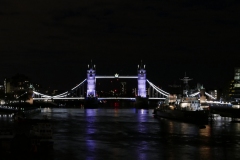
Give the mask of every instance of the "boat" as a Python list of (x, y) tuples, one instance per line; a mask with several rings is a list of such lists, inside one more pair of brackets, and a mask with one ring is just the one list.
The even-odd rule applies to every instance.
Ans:
[(208, 124), (209, 112), (209, 110), (206, 110), (201, 107), (199, 100), (195, 97), (183, 97), (178, 99), (175, 95), (169, 95), (163, 103), (159, 104), (157, 108), (155, 108), (153, 114), (157, 117), (161, 117), (173, 119), (178, 120), (185, 122), (195, 123), (204, 124)]
[(189, 93), (189, 88), (187, 84), (188, 77), (184, 77), (184, 78), (186, 85), (182, 95), (170, 94), (168, 95), (164, 102), (158, 104), (158, 106), (154, 109), (153, 113), (155, 117), (160, 117), (177, 120), (190, 123), (200, 124), (204, 125), (208, 124), (209, 117), (210, 111), (209, 113), (209, 109), (203, 109), (201, 105), (200, 100), (198, 97), (191, 97)]
[(8, 113), (9, 114), (14, 113), (18, 111), (18, 108), (14, 106), (6, 105), (0, 105), (0, 112), (3, 113)]
[(233, 101), (235, 102), (227, 103), (221, 103), (217, 105), (211, 106), (210, 107), (211, 112), (216, 113), (214, 114), (218, 114), (222, 117), (230, 117), (234, 119), (239, 119), (240, 117), (240, 103)]
[(201, 107), (206, 110), (209, 110), (210, 108), (208, 103), (204, 102), (200, 102)]

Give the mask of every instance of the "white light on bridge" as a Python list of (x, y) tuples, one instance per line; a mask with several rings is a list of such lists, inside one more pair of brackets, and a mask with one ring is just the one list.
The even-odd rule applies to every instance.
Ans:
[(112, 76), (95, 76), (95, 78), (135, 78), (139, 78), (136, 76), (121, 76), (117, 75), (117, 77), (116, 76), (116, 75)]

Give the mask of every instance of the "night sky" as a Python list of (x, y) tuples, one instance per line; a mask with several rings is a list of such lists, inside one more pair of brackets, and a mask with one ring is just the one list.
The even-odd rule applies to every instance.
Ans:
[(18, 73), (24, 74), (36, 82), (48, 87), (67, 90), (72, 88), (86, 78), (87, 66), (92, 59), (97, 68), (97, 75), (113, 75), (117, 72), (121, 75), (137, 75), (137, 65), (142, 61), (146, 65), (147, 79), (164, 89), (168, 84), (181, 84), (179, 78), (183, 78), (185, 72), (192, 80), (193, 85), (200, 83), (207, 89), (219, 89), (229, 80), (233, 79), (234, 67), (240, 67), (240, 2), (236, 0), (216, 0), (196, 2), (189, 0), (110, 0), (97, 1), (93, 0), (70, 0), (26, 0), (22, 1), (16, 0), (0, 0), (0, 53), (1, 57), (0, 68), (0, 81), (3, 85), (4, 77), (11, 77)]

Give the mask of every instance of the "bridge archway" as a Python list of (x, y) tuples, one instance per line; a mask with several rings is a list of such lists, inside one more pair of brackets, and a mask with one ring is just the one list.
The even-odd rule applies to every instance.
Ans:
[[(164, 96), (166, 97), (170, 94), (161, 89), (157, 86), (155, 85), (147, 79), (146, 78), (146, 72), (145, 65), (142, 64), (138, 65), (137, 70), (137, 75), (135, 76), (124, 76), (116, 74), (111, 76), (100, 76), (96, 75), (96, 66), (92, 64), (92, 60), (90, 65), (88, 65), (87, 74), (87, 78), (74, 87), (72, 89), (60, 94), (54, 95), (48, 95), (40, 93), (36, 91), (33, 91), (34, 95), (33, 100), (71, 100), (95, 100), (107, 98), (108, 99), (134, 99), (137, 101), (143, 101), (151, 99), (161, 100), (165, 98), (160, 96)], [(129, 94), (125, 96), (118, 96), (117, 94), (115, 98), (115, 96), (105, 97), (99, 97), (96, 90), (96, 84), (97, 86), (96, 79), (101, 78), (105, 79), (108, 78), (117, 79), (117, 80), (122, 78), (129, 79), (134, 78), (132, 79), (137, 79), (138, 84), (136, 85), (134, 84), (135, 87), (130, 91), (134, 91), (130, 94), (132, 95)], [(148, 90), (147, 88), (147, 83), (149, 86)], [(85, 88), (86, 86), (86, 92), (84, 92)], [(79, 93), (77, 96), (77, 91), (79, 91)], [(82, 91), (81, 93), (80, 95), (80, 90)], [(152, 96), (151, 98), (151, 94), (152, 92)], [(124, 80), (127, 81), (129, 80)], [(158, 94), (153, 94), (156, 93)]]

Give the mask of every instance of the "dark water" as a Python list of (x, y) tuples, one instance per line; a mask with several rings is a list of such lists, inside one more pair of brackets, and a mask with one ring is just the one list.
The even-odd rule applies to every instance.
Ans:
[[(105, 159), (118, 160), (126, 160), (131, 159), (141, 160), (166, 159), (168, 160), (183, 159), (240, 159), (240, 123), (232, 123), (230, 118), (216, 117), (214, 122), (201, 129), (198, 125), (185, 123), (164, 119), (155, 119), (152, 114), (152, 109), (147, 110), (135, 109), (80, 109), (44, 108), (41, 113), (31, 118), (41, 118), (46, 114), (53, 123), (53, 132), (54, 146), (53, 157), (48, 159), (65, 160), (65, 159), (74, 160), (82, 159), (91, 160)], [(1, 120), (10, 124), (12, 123), (10, 118), (1, 116)]]

